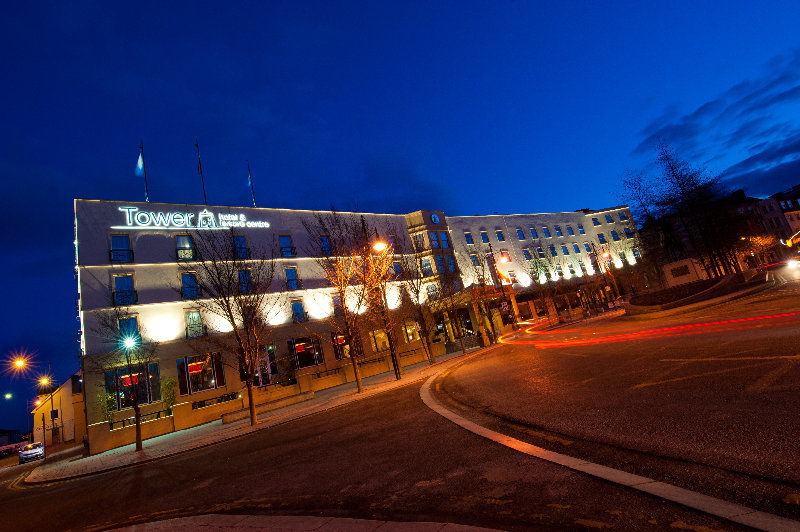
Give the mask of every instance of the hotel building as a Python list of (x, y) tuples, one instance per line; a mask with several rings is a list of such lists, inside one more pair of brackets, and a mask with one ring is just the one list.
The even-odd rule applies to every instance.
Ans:
[[(198, 339), (230, 333), (231, 325), (197, 305), (202, 295), (191, 270), (200, 260), (192, 237), (202, 231), (231, 230), (237, 254), (274, 244), (277, 251), (275, 278), (281, 283), (266, 319), (275, 328), (257, 378), (256, 403), (261, 410), (309, 398), (315, 391), (355, 380), (342, 340), (326, 320), (335, 310), (335, 299), (313, 256), (307, 224), (313, 224), (319, 211), (111, 201), (78, 199), (74, 201), (76, 269), (87, 435), (92, 454), (134, 442), (130, 389), (139, 386), (144, 439), (212, 421), (241, 419), (248, 405), (232, 354), (202, 347)], [(475, 265), (487, 260), (496, 266), (497, 277), (514, 304), (514, 314), (520, 314), (514, 297), (522, 299), (533, 283), (592, 276), (598, 266), (592, 257), (605, 255), (617, 268), (636, 262), (635, 227), (625, 206), (605, 210), (521, 215), (447, 216), (441, 211), (418, 211), (408, 214), (338, 213), (342, 216), (357, 216), (395, 242), (428, 278), (425, 292), (433, 302), (438, 294), (438, 274), (446, 271), (459, 273), (463, 289), (476, 282)], [(124, 323), (158, 344), (157, 355), (143, 375), (128, 375), (123, 368), (98, 370), (90, 362), (110, 350), (100, 331), (99, 318), (115, 309), (125, 309)], [(379, 331), (361, 331), (359, 366), (362, 377), (390, 370), (387, 338)], [(503, 331), (511, 325), (501, 317), (499, 296), (489, 310), (491, 323), (479, 315), (475, 305), (465, 305), (461, 318), (473, 346), (486, 341), (484, 326)], [(394, 336), (401, 341), (397, 348), (401, 366), (424, 360), (423, 346), (413, 320), (402, 323)], [(431, 337), (434, 354), (441, 354), (453, 347), (454, 329), (440, 311)], [(397, 308), (403, 295), (402, 281), (394, 281), (387, 290), (387, 306)], [(164, 407), (165, 383), (172, 383), (176, 398), (171, 408)], [(279, 358), (292, 366), (292, 379), (283, 379), (277, 366)], [(540, 279), (533, 279), (531, 263), (539, 264)]]

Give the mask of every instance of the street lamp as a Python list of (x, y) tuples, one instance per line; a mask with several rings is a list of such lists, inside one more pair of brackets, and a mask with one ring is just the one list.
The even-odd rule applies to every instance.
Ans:
[(39, 384), (43, 387), (44, 387), (50, 384), (50, 378), (46, 376), (44, 376), (39, 379)]
[[(390, 327), (388, 326), (389, 320), (388, 314), (389, 310), (388, 303), (386, 300), (386, 296), (382, 280), (386, 272), (380, 271), (376, 280), (380, 280), (378, 288), (383, 322), (390, 348), (390, 355), (396, 379), (401, 379), (401, 371), (399, 362), (394, 347), (391, 335)], [(376, 241), (372, 246), (372, 250), (380, 254), (384, 254), (388, 251), (389, 247), (386, 242)]]
[(123, 339), (122, 344), (125, 349), (128, 350), (135, 348), (138, 342), (137, 341), (136, 337), (132, 336), (128, 336)]
[(4, 396), (5, 399), (8, 400), (12, 399), (13, 396), (12, 393), (5, 393)]
[(379, 253), (384, 251), (388, 248), (387, 244), (381, 241), (377, 241), (372, 247), (372, 249)]

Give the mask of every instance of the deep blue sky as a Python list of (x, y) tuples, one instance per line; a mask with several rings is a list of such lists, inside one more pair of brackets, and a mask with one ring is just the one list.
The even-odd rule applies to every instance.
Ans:
[[(3, 112), (0, 122), (0, 175), (3, 185), (0, 271), (4, 301), (0, 311), (0, 357), (16, 346), (28, 348), (62, 381), (77, 367), (72, 242), (72, 197), (143, 200), (142, 184), (133, 174), (139, 140), (143, 139), (153, 201), (202, 202), (194, 154), (194, 138), (200, 141), (211, 204), (248, 204), (245, 159), (250, 159), (260, 206), (357, 209), (399, 213), (426, 207), (456, 214), (569, 210), (620, 204), (618, 180), (626, 168), (645, 167), (652, 158), (651, 145), (659, 138), (755, 195), (767, 195), (800, 181), (800, 3), (790, 2), (455, 2), (269, 3), (135, 3), (110, 10), (102, 3), (8, 4), (0, 21)], [(25, 426), (23, 400), (31, 396), (31, 383), (0, 376), (0, 392), (14, 390), (16, 399), (0, 403), (0, 427)]]

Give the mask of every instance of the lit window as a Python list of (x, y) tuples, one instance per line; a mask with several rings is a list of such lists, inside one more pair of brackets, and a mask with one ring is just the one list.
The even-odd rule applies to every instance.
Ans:
[(161, 394), (159, 372), (159, 367), (158, 363), (143, 364), (135, 364), (133, 368), (125, 367), (106, 371), (104, 375), (105, 395), (105, 403), (108, 410), (118, 410), (131, 407), (136, 403), (143, 404), (161, 401)]
[(187, 261), (194, 260), (195, 256), (195, 251), (192, 238), (188, 235), (176, 235), (176, 250), (177, 260), (182, 261)]
[(301, 283), (298, 276), (297, 267), (288, 267), (284, 269), (286, 278), (287, 286), (288, 290), (296, 290), (301, 288)]
[(542, 230), (543, 234), (545, 238), (551, 238), (551, 234), (549, 228), (547, 227), (543, 227)]
[(420, 261), (420, 270), (423, 276), (426, 277), (432, 276), (433, 274), (432, 266), (429, 258), (421, 258)]
[(600, 244), (606, 243), (606, 239), (603, 233), (598, 233), (598, 240)]
[(439, 247), (439, 243), (438, 234), (434, 231), (430, 231), (429, 234), (430, 245), (431, 249), (438, 249)]
[(557, 256), (557, 252), (555, 247), (554, 245), (550, 245), (549, 247), (550, 253), (552, 257), (556, 257)]
[(186, 338), (195, 338), (203, 336), (206, 334), (206, 329), (203, 321), (201, 312), (198, 310), (185, 311), (185, 318), (186, 326), (185, 330), (186, 334)]
[(537, 231), (534, 227), (530, 227), (530, 231), (533, 239), (539, 239)]
[(447, 249), (451, 246), (449, 246), (449, 241), (447, 232), (440, 232), (440, 240), (442, 249)]
[(498, 242), (503, 242), (504, 240), (504, 236), (502, 230), (496, 230), (496, 235)]
[(369, 332), (369, 336), (371, 341), (371, 345), (374, 352), (378, 353), (389, 349), (389, 343), (387, 335), (383, 329), (378, 329)]
[(439, 293), (438, 286), (435, 284), (430, 284), (426, 286), (426, 291), (428, 295), (428, 299), (431, 300), (435, 300), (439, 298)]
[(573, 226), (568, 225), (566, 226), (567, 232), (567, 234), (571, 236), (574, 236), (574, 231), (572, 227)]
[(572, 244), (574, 253), (579, 254), (580, 252), (580, 248), (578, 244), (576, 243), (574, 243)]
[(518, 238), (518, 240), (525, 240), (525, 235), (523, 230), (521, 229), (517, 229), (516, 231)]
[(199, 288), (196, 274), (192, 272), (181, 273), (181, 294), (183, 299), (197, 299), (199, 296)]
[(514, 271), (510, 270), (507, 273), (511, 283), (516, 283), (517, 281), (516, 275)]
[(470, 256), (473, 266), (478, 267), (479, 265), (479, 260), (477, 255), (475, 254), (471, 254)]
[(129, 274), (125, 275), (118, 275), (113, 278), (114, 285), (113, 292), (113, 302), (115, 306), (131, 305), (136, 303), (137, 299), (134, 284), (133, 275)]
[(531, 260), (532, 258), (532, 256), (529, 249), (528, 248), (524, 248), (522, 251), (523, 255), (526, 260)]
[(611, 236), (613, 241), (619, 241), (620, 239), (620, 238), (617, 231), (613, 230), (611, 232)]
[(598, 218), (594, 217), (593, 216), (592, 221), (593, 225), (595, 226), (599, 226), (600, 224), (600, 222)]
[(483, 243), (489, 243), (489, 239), (488, 234), (486, 231), (481, 231), (480, 233), (481, 239)]
[(412, 236), (414, 247), (416, 251), (424, 251), (425, 247), (424, 233), (417, 233)]
[(179, 390), (180, 395), (187, 395), (225, 386), (225, 374), (219, 352), (201, 355), (188, 357), (177, 359), (178, 378)]
[(291, 340), (287, 340), (288, 349), (290, 354), (293, 353), (295, 358), (295, 367), (299, 369), (321, 364), (323, 363), (323, 357), (318, 340), (307, 337), (301, 337)]
[(474, 244), (473, 239), (471, 232), (465, 232), (464, 234), (466, 243), (470, 245)]
[(560, 237), (563, 236), (562, 230), (560, 226), (558, 225), (554, 226), (556, 236)]
[(562, 252), (564, 256), (569, 255), (569, 253), (568, 249), (566, 245), (562, 245)]
[(133, 252), (131, 248), (129, 235), (125, 234), (121, 234), (119, 235), (110, 235), (110, 243), (109, 258), (110, 262), (133, 262)]
[(409, 343), (420, 339), (419, 332), (417, 331), (416, 322), (410, 320), (406, 320), (403, 325), (406, 341)]
[(293, 243), (291, 235), (279, 235), (279, 241), (280, 251), (281, 257), (292, 257), (296, 256), (296, 249), (293, 245)]
[(606, 222), (609, 223), (614, 223), (613, 217), (609, 214), (606, 214), (605, 217)]
[(505, 258), (505, 262), (510, 262), (511, 260), (508, 250), (502, 249), (500, 252), (501, 257)]
[(585, 233), (585, 232), (584, 228), (582, 224), (578, 224), (578, 228), (579, 234), (584, 235)]

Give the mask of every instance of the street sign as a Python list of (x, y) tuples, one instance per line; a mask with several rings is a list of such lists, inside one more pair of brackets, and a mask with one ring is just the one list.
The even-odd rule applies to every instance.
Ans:
[(508, 303), (507, 301), (503, 301), (501, 305), (503, 312), (508, 312), (509, 308)]

